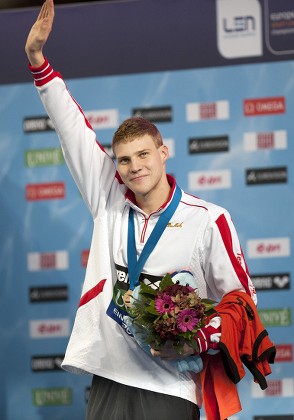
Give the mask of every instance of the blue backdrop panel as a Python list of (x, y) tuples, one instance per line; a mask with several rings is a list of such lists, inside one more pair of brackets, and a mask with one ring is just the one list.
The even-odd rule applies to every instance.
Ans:
[[(281, 349), (280, 362), (274, 364), (268, 390), (261, 392), (248, 372), (238, 387), (243, 409), (234, 419), (245, 420), (267, 416), (294, 415), (293, 325), (292, 321), (293, 291), (289, 282), (294, 270), (292, 252), (294, 232), (293, 213), (294, 202), (293, 169), (294, 61), (285, 61), (267, 64), (249, 64), (206, 69), (185, 70), (68, 80), (68, 88), (95, 123), (97, 137), (105, 147), (109, 146), (116, 124), (128, 117), (137, 109), (157, 115), (165, 113), (167, 121), (156, 123), (171, 151), (167, 170), (175, 175), (181, 187), (191, 193), (226, 207), (230, 212), (238, 231), (250, 271), (254, 277), (262, 277), (258, 285), (270, 278), (277, 280), (268, 287), (258, 291), (259, 309), (271, 337)], [(84, 415), (88, 388), (91, 378), (67, 374), (58, 368), (64, 353), (80, 295), (92, 230), (92, 221), (79, 193), (58, 151), (59, 145), (56, 135), (44, 118), (45, 114), (32, 83), (0, 86), (0, 178), (1, 198), (0, 277), (2, 282), (0, 300), (1, 367), (0, 394), (1, 420), (82, 419)], [(245, 100), (260, 100), (253, 115), (247, 116), (244, 104)], [(220, 150), (212, 142), (220, 138), (226, 147)], [(194, 145), (202, 144), (201, 154)], [(192, 122), (187, 109), (193, 110)], [(281, 177), (274, 175), (278, 167)], [(250, 179), (259, 181), (250, 184)]]

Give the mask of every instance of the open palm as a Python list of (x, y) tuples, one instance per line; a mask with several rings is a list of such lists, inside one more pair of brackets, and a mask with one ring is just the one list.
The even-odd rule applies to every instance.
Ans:
[(39, 61), (44, 59), (43, 58), (42, 50), (51, 32), (54, 18), (54, 4), (53, 0), (46, 0), (43, 5), (39, 14), (29, 33), (26, 43), (25, 48), (28, 58), (32, 65), (38, 65), (43, 64)]

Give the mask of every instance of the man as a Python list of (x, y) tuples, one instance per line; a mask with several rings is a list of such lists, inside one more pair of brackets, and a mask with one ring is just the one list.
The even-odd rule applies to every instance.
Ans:
[[(42, 52), (52, 28), (54, 13), (53, 0), (46, 0), (36, 21), (29, 34), (25, 48), (38, 92), (59, 136), (66, 161), (94, 220), (93, 236), (83, 290), (73, 329), (62, 368), (75, 373), (88, 373), (93, 375), (87, 413), (87, 420), (141, 420), (192, 420), (200, 418), (201, 394), (199, 376), (194, 370), (181, 372), (173, 362), (180, 359), (169, 342), (163, 350), (151, 349), (149, 353), (142, 350), (129, 332), (124, 321), (127, 306), (130, 302), (133, 289), (142, 281), (156, 288), (161, 278), (167, 273), (189, 271), (192, 275), (201, 297), (221, 300), (224, 295), (236, 290), (248, 294), (256, 302), (254, 288), (249, 277), (237, 235), (229, 214), (225, 209), (192, 196), (180, 190), (173, 178), (166, 174), (167, 148), (162, 142), (161, 135), (155, 126), (142, 118), (131, 118), (122, 123), (113, 137), (113, 149), (117, 163), (117, 167), (96, 140), (95, 134), (78, 105), (71, 97), (60, 74), (54, 71)], [(202, 333), (201, 338), (196, 337), (200, 353), (216, 347), (220, 336), (220, 319), (217, 315)], [(162, 232), (157, 236), (138, 276), (133, 279), (129, 270), (131, 258), (135, 256), (136, 262), (145, 251), (144, 245), (168, 213), (168, 218), (163, 224)], [(185, 343), (183, 358), (188, 361), (194, 356), (194, 349)], [(129, 247), (130, 223), (134, 224), (134, 248)]]

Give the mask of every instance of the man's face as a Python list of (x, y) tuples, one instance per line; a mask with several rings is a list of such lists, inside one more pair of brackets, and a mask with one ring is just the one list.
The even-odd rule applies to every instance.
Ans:
[(160, 189), (161, 185), (166, 181), (165, 163), (168, 157), (168, 148), (164, 145), (157, 148), (154, 141), (150, 135), (147, 134), (127, 143), (120, 143), (116, 145), (114, 150), (117, 162), (117, 169), (123, 181), (128, 188), (133, 191), (136, 197), (141, 196), (149, 196)]

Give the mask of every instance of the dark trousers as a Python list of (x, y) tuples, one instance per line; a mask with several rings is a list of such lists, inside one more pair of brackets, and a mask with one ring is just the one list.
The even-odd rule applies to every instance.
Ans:
[(185, 400), (181, 398), (154, 392), (138, 388), (126, 386), (119, 383), (94, 375), (89, 395), (86, 420), (200, 420), (200, 415), (198, 406), (189, 401)]

